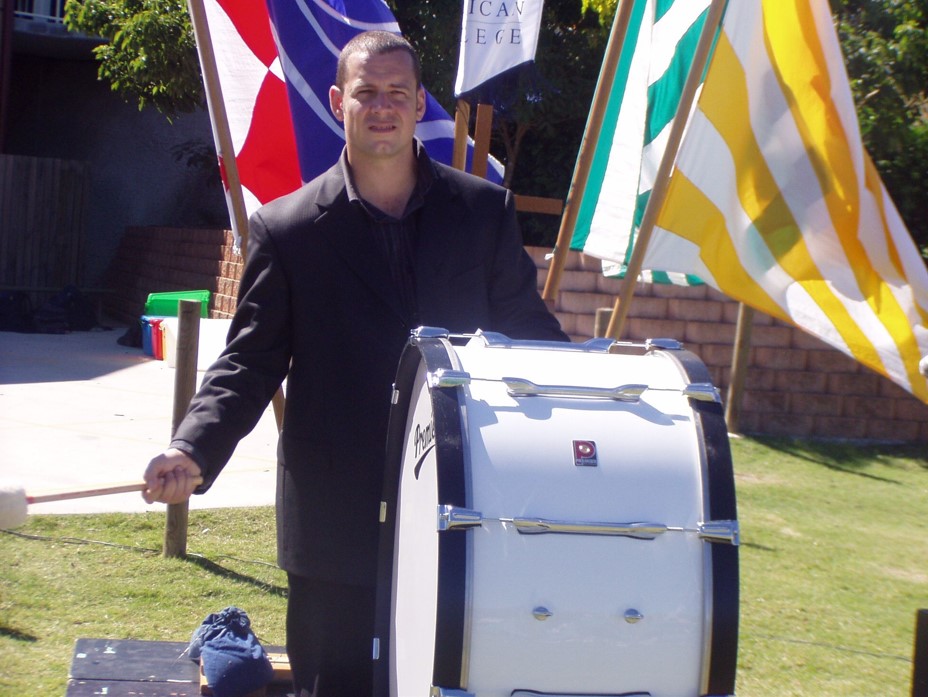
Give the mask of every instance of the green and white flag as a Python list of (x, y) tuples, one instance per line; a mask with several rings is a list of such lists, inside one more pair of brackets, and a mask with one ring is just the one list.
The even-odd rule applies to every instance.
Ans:
[[(581, 199), (571, 248), (602, 260), (605, 275), (624, 277), (644, 212), (708, 10), (709, 0), (624, 0), (634, 2), (625, 41), (621, 52), (600, 135), (592, 157), (588, 183)], [(641, 276), (643, 281), (689, 285), (703, 283), (697, 274), (660, 270), (676, 268), (700, 269), (699, 249), (662, 248), (659, 241), (648, 246)], [(680, 259), (688, 251), (692, 258)]]
[[(800, 328), (889, 379), (928, 404), (928, 381), (919, 364), (928, 356), (928, 269), (863, 145), (853, 98), (828, 3), (818, 0), (732, 0), (727, 3), (694, 108), (690, 111), (661, 205), (656, 212), (642, 268), (673, 271), (682, 278), (697, 277), (727, 296)], [(698, 12), (703, 0), (634, 0), (632, 22), (610, 99), (611, 116), (607, 116), (578, 215), (582, 215), (572, 247), (620, 264), (628, 263), (644, 206), (687, 70), (705, 16)]]

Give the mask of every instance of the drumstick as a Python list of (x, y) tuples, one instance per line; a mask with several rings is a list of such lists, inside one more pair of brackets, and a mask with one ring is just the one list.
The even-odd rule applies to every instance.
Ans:
[[(22, 524), (27, 520), (28, 505), (113, 494), (133, 492), (140, 492), (148, 488), (144, 480), (103, 485), (91, 488), (64, 489), (28, 495), (21, 486), (12, 486), (4, 485), (0, 486), (0, 529), (12, 529)], [(196, 477), (192, 480), (197, 484), (202, 483), (202, 477)]]

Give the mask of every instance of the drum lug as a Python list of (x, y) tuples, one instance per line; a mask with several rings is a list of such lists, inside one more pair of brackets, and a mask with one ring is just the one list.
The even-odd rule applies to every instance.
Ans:
[(440, 388), (457, 387), (470, 384), (471, 380), (470, 374), (464, 371), (440, 369), (433, 373), (429, 373), (428, 378), (428, 384), (430, 388)]
[(416, 339), (438, 339), (447, 338), (450, 336), (450, 332), (446, 329), (437, 327), (423, 326), (419, 326), (411, 331), (411, 336)]
[(473, 693), (468, 692), (464, 690), (456, 689), (444, 688), (436, 686), (432, 686), (430, 690), (429, 697), (476, 697)]
[(683, 349), (683, 344), (678, 340), (667, 338), (656, 338), (646, 340), (645, 345), (646, 351), (659, 350), (671, 350), (678, 351)]
[(448, 505), (440, 505), (438, 508), (438, 531), (445, 531), (455, 529), (468, 529), (481, 526), (483, 521), (483, 516), (481, 512)]
[(717, 543), (728, 543), (734, 546), (739, 546), (740, 542), (740, 527), (738, 521), (734, 520), (722, 520), (718, 521), (711, 521), (699, 524), (698, 529), (698, 537), (707, 541)]
[(686, 386), (682, 392), (683, 396), (699, 401), (703, 401), (717, 403), (721, 403), (721, 398), (719, 390), (715, 386), (710, 383), (693, 383)]

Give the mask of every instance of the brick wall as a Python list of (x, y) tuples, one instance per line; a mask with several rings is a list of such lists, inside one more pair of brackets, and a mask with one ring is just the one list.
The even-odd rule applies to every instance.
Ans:
[[(786, 436), (914, 442), (928, 442), (928, 407), (889, 381), (801, 331), (757, 311), (754, 320), (740, 416), (742, 432)], [(126, 231), (108, 275), (108, 287), (117, 291), (107, 302), (106, 311), (116, 319), (128, 322), (137, 320), (149, 292), (203, 289), (212, 291), (209, 317), (224, 318), (232, 314), (243, 260), (232, 251), (231, 232), (216, 230), (157, 228), (131, 228)], [(639, 284), (633, 298), (623, 339), (673, 338), (681, 341), (707, 365), (716, 386), (726, 395), (739, 305), (706, 286), (692, 288)], [(595, 336), (597, 309), (612, 307), (623, 282), (602, 277), (598, 261), (571, 251), (560, 285), (555, 310), (564, 330), (577, 342)], [(528, 248), (539, 269), (539, 288), (543, 287), (547, 273), (546, 248)]]
[[(914, 442), (928, 442), (928, 407), (892, 382), (804, 332), (760, 312), (755, 312), (740, 417), (740, 430), (745, 433), (805, 437)], [(707, 365), (715, 385), (727, 396), (739, 304), (710, 288), (665, 286), (640, 283), (632, 299), (623, 340), (642, 341), (649, 338), (673, 338), (681, 341)], [(599, 260), (570, 252), (560, 285), (555, 309), (564, 330), (577, 342), (595, 336), (597, 308), (612, 308), (624, 282), (602, 276)], [(549, 249), (528, 249), (539, 269), (539, 285), (543, 286), (549, 264), (545, 257)]]
[(105, 285), (116, 292), (105, 300), (104, 309), (111, 318), (128, 323), (136, 321), (142, 313), (148, 293), (184, 290), (207, 290), (211, 291), (209, 311), (209, 318), (230, 318), (234, 310), (243, 259), (233, 251), (233, 239), (230, 231), (210, 229), (190, 229), (147, 227), (133, 227), (126, 230), (106, 276)]

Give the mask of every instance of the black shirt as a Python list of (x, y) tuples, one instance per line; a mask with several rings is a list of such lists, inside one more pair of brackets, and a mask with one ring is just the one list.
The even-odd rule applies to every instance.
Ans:
[(358, 205), (365, 211), (374, 245), (387, 264), (409, 326), (414, 327), (419, 325), (415, 278), (416, 248), (419, 231), (419, 212), (424, 204), (425, 196), (435, 177), (429, 156), (419, 141), (415, 139), (414, 146), (418, 166), (416, 185), (400, 218), (396, 218), (384, 212), (360, 196), (354, 184), (352, 173), (347, 158), (347, 148), (342, 152), (341, 161), (349, 200)]

